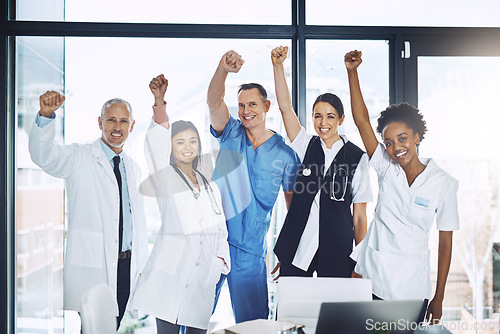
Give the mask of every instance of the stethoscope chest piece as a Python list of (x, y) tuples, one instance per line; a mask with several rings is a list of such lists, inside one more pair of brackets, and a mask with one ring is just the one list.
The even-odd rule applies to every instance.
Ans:
[(311, 175), (311, 169), (307, 168), (304, 168), (302, 172), (303, 175), (306, 176), (306, 177)]

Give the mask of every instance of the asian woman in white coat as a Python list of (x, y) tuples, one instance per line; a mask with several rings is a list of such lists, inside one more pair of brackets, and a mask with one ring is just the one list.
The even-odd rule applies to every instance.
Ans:
[[(361, 62), (361, 52), (353, 51), (345, 55), (345, 65), (347, 69), (351, 98), (351, 103), (354, 121), (359, 130), (371, 164), (377, 172), (379, 183), (379, 194), (373, 221), (370, 226), (364, 240), (357, 246), (352, 255), (357, 262), (355, 271), (372, 281), (374, 295), (382, 299), (390, 300), (413, 299), (431, 299), (426, 317), (436, 322), (441, 318), (444, 293), (451, 260), (453, 231), (459, 228), (457, 201), (458, 181), (438, 167), (434, 160), (418, 157), (418, 147), (426, 132), (425, 122), (418, 109), (406, 103), (390, 106), (382, 112), (378, 120), (377, 132), (382, 136), (383, 144), (378, 142), (370, 122), (368, 111), (364, 102), (359, 83), (357, 69)], [(432, 297), (430, 277), (430, 253), (428, 243), (428, 236), (435, 217), (439, 236), (438, 265), (436, 290)]]
[[(150, 88), (155, 98), (154, 115), (146, 136), (145, 149), (150, 171), (149, 186), (156, 197), (160, 210), (162, 222), (155, 244), (132, 298), (132, 303), (138, 310), (156, 317), (157, 334), (179, 333), (180, 326), (186, 326), (186, 334), (205, 333), (211, 316), (215, 294), (215, 287), (222, 273), (227, 274), (230, 269), (229, 252), (225, 219), (222, 210), (220, 195), (217, 186), (197, 170), (201, 157), (201, 145), (197, 129), (191, 122), (177, 121), (170, 125), (166, 111), (166, 104), (163, 99), (169, 83), (162, 74), (151, 81)], [(148, 186), (143, 186), (142, 192), (148, 192)]]

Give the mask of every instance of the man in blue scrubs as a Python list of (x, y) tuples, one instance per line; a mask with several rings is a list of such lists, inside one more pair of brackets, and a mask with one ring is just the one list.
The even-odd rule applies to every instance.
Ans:
[[(284, 192), (287, 208), (291, 200), (292, 192), (300, 162), (295, 152), (285, 144), (283, 137), (266, 128), (265, 121), (270, 105), (265, 89), (259, 84), (241, 84), (238, 94), (238, 119), (233, 118), (224, 102), (225, 82), (228, 73), (237, 73), (244, 62), (240, 55), (233, 51), (228, 51), (222, 58), (209, 86), (207, 100), (210, 112), (211, 132), (220, 142), (220, 151), (217, 159), (214, 177), (221, 191), (224, 210), (226, 216), (231, 259), (231, 271), (227, 276), (234, 316), (237, 323), (257, 319), (268, 319), (268, 300), (266, 258), (267, 249), (266, 238), (271, 218), (271, 213), (281, 185)], [(222, 284), (227, 277), (223, 275), (217, 286), (216, 295), (216, 304)]]

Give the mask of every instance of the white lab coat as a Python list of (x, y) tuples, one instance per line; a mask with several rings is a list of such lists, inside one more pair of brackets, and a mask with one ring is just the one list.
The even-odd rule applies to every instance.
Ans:
[[(68, 231), (64, 265), (64, 309), (69, 310), (81, 311), (80, 304), (84, 293), (94, 287), (104, 283), (116, 294), (117, 280), (119, 205), (119, 192), (115, 175), (110, 163), (102, 149), (99, 139), (90, 144), (75, 144), (62, 146), (54, 144), (55, 132), (55, 122), (53, 121), (41, 128), (34, 124), (29, 136), (29, 149), (32, 160), (47, 173), (55, 177), (64, 178), (66, 183)], [(148, 255), (147, 240), (147, 230), (142, 197), (139, 193), (137, 179), (141, 175), (138, 166), (123, 152), (123, 160), (126, 172), (132, 216), (133, 230), (131, 268), (131, 290), (135, 286), (138, 276), (144, 265)], [(115, 311), (118, 316), (118, 306), (115, 300)]]
[[(173, 168), (168, 164), (171, 148), (171, 132), (153, 122), (146, 135), (145, 151), (152, 174), (149, 179), (150, 183), (140, 188), (144, 193), (156, 196), (160, 208), (162, 223), (153, 249), (132, 298), (132, 306), (145, 313), (171, 323), (206, 329), (208, 325), (214, 304), (215, 288), (221, 273), (227, 274), (230, 270), (229, 247), (227, 241), (227, 230), (221, 202), (220, 192), (214, 182), (208, 181), (214, 193), (211, 199), (210, 190), (205, 189), (203, 180), (198, 175), (198, 183), (201, 189), (199, 198), (195, 199), (192, 192)], [(222, 257), (226, 264), (217, 257)], [(196, 189), (192, 183), (192, 188)]]
[(409, 187), (404, 171), (401, 166), (391, 160), (383, 146), (380, 142), (370, 161), (377, 173), (379, 181), (379, 195), (373, 220), (363, 241), (357, 245), (351, 256), (357, 263), (355, 271), (372, 281), (373, 293), (384, 300), (403, 300), (431, 298), (430, 261), (430, 252), (428, 244), (429, 233), (435, 219), (437, 229), (441, 231), (453, 231), (459, 229), (459, 220), (457, 202), (458, 181), (449, 175), (430, 159), (418, 158), (426, 167)]

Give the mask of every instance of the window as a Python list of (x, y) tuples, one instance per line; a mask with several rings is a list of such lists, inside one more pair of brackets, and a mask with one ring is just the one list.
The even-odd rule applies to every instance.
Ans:
[(392, 0), (372, 1), (366, 0), (355, 3), (336, 1), (306, 0), (306, 24), (313, 25), (356, 26), (376, 26), (439, 27), (499, 27), (499, 22), (496, 15), (500, 10), (500, 5), (497, 1), (483, 0), (472, 2), (466, 0), (452, 1), (454, 0), (438, 1), (425, 0), (415, 1), (400, 1)]
[[(61, 143), (85, 142), (100, 136), (96, 121), (103, 102), (111, 97), (123, 97), (131, 103), (138, 121), (125, 147), (143, 166), (143, 174), (147, 173), (143, 156), (143, 137), (149, 121), (153, 100), (147, 86), (153, 76), (163, 72), (171, 82), (167, 93), (169, 115), (193, 121), (200, 130), (208, 128), (206, 90), (220, 58), (225, 51), (233, 49), (242, 54), (246, 62), (241, 72), (228, 77), (225, 99), (232, 113), (236, 113), (236, 87), (243, 82), (258, 81), (268, 90), (272, 105), (267, 119), (269, 128), (284, 134), (280, 114), (275, 100), (270, 51), (276, 45), (286, 45), (293, 49), (285, 65), (288, 83), (297, 104), (306, 108), (297, 110), (308, 131), (313, 132), (310, 122), (310, 109), (316, 95), (328, 91), (338, 94), (344, 103), (347, 119), (341, 129), (357, 146), (362, 146), (350, 116), (349, 98), (343, 56), (350, 49), (362, 50), (364, 55), (363, 69), (360, 73), (363, 92), (373, 119), (390, 103), (408, 100), (418, 103), (429, 124), (429, 133), (421, 148), (421, 155), (434, 157), (442, 167), (460, 180), (462, 231), (455, 234), (453, 261), (447, 285), (444, 319), (490, 321), (498, 316), (499, 288), (497, 283), (498, 219), (498, 159), (494, 136), (500, 112), (494, 99), (499, 89), (500, 28), (482, 29), (475, 28), (443, 29), (439, 27), (499, 27), (497, 14), (500, 5), (495, 1), (483, 0), (470, 4), (464, 0), (437, 2), (364, 1), (355, 5), (314, 0), (289, 0), (247, 2), (195, 1), (180, 2), (148, 0), (142, 2), (109, 0), (7, 0), (1, 8), (0, 56), (7, 99), (3, 99), (2, 163), (6, 168), (0, 182), (3, 186), (2, 211), (7, 213), (7, 235), (1, 238), (5, 251), (1, 279), (4, 286), (0, 323), (7, 323), (8, 333), (79, 333), (78, 314), (62, 310), (62, 281), (65, 226), (64, 182), (45, 173), (32, 163), (28, 153), (28, 134), (36, 113), (39, 94), (52, 89), (65, 93), (67, 99), (56, 120), (56, 140)], [(154, 242), (160, 222), (156, 202), (151, 198), (146, 201), (150, 245)], [(443, 41), (452, 49), (483, 52), (492, 57), (443, 57), (434, 44)], [(286, 209), (281, 196), (273, 213), (275, 221), (268, 236), (268, 245), (271, 249)], [(152, 332), (151, 318), (145, 321), (125, 323), (128, 330), (143, 333)], [(230, 324), (232, 310), (228, 307), (212, 319), (219, 328)], [(207, 153), (219, 147), (207, 131), (201, 131), (203, 148)], [(423, 45), (440, 57), (415, 57), (417, 47)], [(435, 232), (431, 237), (431, 264), (437, 264), (437, 240)], [(401, 58), (402, 43), (410, 40), (412, 56), (408, 59)], [(6, 19), (7, 2), (16, 12), (11, 21)], [(271, 310), (274, 305), (274, 285), (270, 285)], [(270, 252), (268, 266), (271, 270), (275, 260)], [(293, 24), (295, 14), (306, 21)], [(131, 38), (136, 29), (143, 38)], [(464, 34), (477, 40), (463, 39)], [(167, 32), (171, 38), (160, 38)], [(423, 30), (417, 27), (438, 27)], [(234, 39), (235, 30), (241, 39)], [(432, 279), (437, 277), (433, 266)]]
[(282, 25), (291, 23), (291, 2), (287, 0), (265, 1), (266, 0), (228, 2), (220, 0), (207, 1), (199, 0), (177, 1), (168, 1), (146, 0), (142, 1), (124, 0), (109, 0), (105, 1), (93, 0), (38, 0), (35, 7), (33, 0), (17, 0), (17, 20), (27, 20), (34, 21), (39, 20), (77, 22), (114, 22), (147, 23), (232, 24), (263, 24)]

